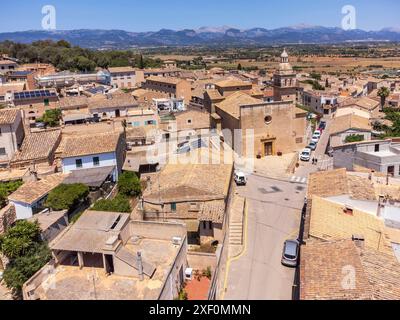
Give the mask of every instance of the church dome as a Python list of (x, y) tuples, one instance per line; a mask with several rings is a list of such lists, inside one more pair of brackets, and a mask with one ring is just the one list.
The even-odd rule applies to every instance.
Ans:
[(281, 58), (288, 58), (289, 57), (287, 51), (286, 53), (286, 49), (285, 48), (282, 54), (281, 53)]

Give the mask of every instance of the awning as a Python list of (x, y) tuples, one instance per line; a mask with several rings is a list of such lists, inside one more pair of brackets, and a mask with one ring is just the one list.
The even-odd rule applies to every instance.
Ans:
[(116, 166), (109, 166), (107, 167), (103, 167), (87, 169), (76, 170), (72, 171), (68, 177), (62, 182), (65, 184), (72, 184), (81, 183), (86, 185), (90, 187), (98, 188), (102, 186), (109, 176), (111, 176)]
[(70, 114), (63, 116), (63, 121), (66, 122), (77, 121), (81, 121), (86, 120), (91, 118), (92, 117), (88, 114)]
[(186, 225), (187, 227), (187, 231), (190, 232), (198, 232), (199, 230), (200, 222), (197, 220), (185, 220)]

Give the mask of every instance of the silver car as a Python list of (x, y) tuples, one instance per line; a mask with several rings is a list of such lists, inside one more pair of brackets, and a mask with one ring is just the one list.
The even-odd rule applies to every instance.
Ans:
[(282, 265), (289, 267), (297, 267), (299, 254), (300, 245), (299, 241), (295, 240), (289, 240), (285, 241), (282, 257)]

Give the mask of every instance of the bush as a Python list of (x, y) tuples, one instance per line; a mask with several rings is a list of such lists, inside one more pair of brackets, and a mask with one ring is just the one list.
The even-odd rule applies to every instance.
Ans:
[(62, 115), (60, 109), (52, 109), (50, 110), (46, 110), (42, 118), (38, 119), (37, 118), (37, 122), (42, 122), (46, 124), (47, 126), (54, 127), (58, 126)]
[(18, 189), (24, 183), (20, 180), (16, 181), (13, 181), (4, 183), (0, 183), (0, 208), (2, 208), (6, 206), (7, 202), (7, 197)]
[(139, 179), (135, 173), (131, 172), (124, 172), (120, 177), (118, 183), (118, 189), (121, 194), (124, 195), (128, 197), (132, 196), (137, 197), (141, 195), (141, 184)]
[(14, 294), (20, 295), (23, 284), (46, 264), (51, 258), (51, 252), (46, 243), (42, 241), (40, 234), (41, 232), (38, 222), (18, 221), (15, 226), (7, 231), (4, 235), (0, 237), (0, 252), (4, 254), (10, 261), (5, 270), (3, 276), (7, 287), (13, 290)]
[(96, 202), (93, 207), (92, 210), (96, 211), (117, 212), (125, 213), (129, 213), (132, 211), (129, 200), (126, 196), (122, 195), (119, 195), (113, 199), (109, 200), (104, 199)]
[(350, 135), (346, 137), (345, 142), (348, 143), (359, 142), (364, 141), (364, 135), (360, 135), (352, 134), (354, 135)]
[(51, 252), (46, 243), (39, 244), (35, 244), (34, 249), (26, 255), (18, 257), (11, 261), (4, 272), (3, 277), (6, 284), (8, 288), (13, 289), (16, 294), (20, 295), (23, 284), (28, 280), (45, 265), (50, 261), (51, 257)]
[(80, 201), (86, 199), (89, 194), (89, 189), (86, 185), (82, 184), (74, 184), (68, 185), (62, 184), (58, 186), (58, 187), (51, 191), (45, 203), (45, 206), (50, 208), (55, 211), (68, 210), (75, 207)]
[(0, 236), (0, 252), (1, 252), (10, 259), (12, 259), (28, 254), (35, 242), (40, 242), (41, 238), (40, 237), (41, 232), (39, 224), (37, 222), (33, 223), (24, 220), (17, 222), (15, 226), (7, 231), (4, 235)]

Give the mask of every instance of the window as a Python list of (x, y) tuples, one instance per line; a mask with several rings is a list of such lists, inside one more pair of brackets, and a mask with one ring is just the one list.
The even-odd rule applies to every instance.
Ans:
[(0, 148), (0, 155), (2, 156), (6, 155), (6, 149), (4, 148)]
[(380, 150), (380, 146), (381, 145), (377, 144), (375, 146), (375, 152), (379, 152)]
[(1, 128), (0, 127), (0, 137), (2, 134)]
[(44, 106), (49, 106), (49, 99), (45, 98), (47, 99), (44, 99)]
[(100, 165), (100, 161), (99, 157), (93, 157), (93, 165), (95, 166), (99, 166)]
[(172, 212), (176, 212), (177, 210), (177, 204), (175, 203), (171, 203), (171, 210)]
[(83, 166), (83, 164), (82, 159), (76, 159), (76, 168), (82, 168)]
[(187, 121), (188, 124), (191, 124), (192, 122), (191, 118), (190, 120), (189, 118)]

